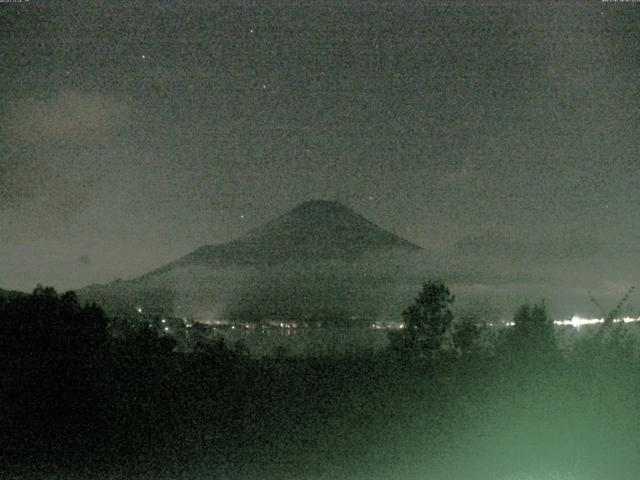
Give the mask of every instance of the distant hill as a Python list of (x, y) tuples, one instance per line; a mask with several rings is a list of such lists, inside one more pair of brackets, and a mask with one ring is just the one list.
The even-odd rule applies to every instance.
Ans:
[[(118, 281), (105, 285), (93, 285), (80, 290), (78, 294), (83, 301), (95, 301), (111, 312), (122, 306), (130, 311), (136, 305), (144, 304), (145, 308), (163, 312), (172, 310), (174, 314), (217, 311), (205, 315), (228, 315), (232, 312), (259, 310), (258, 316), (287, 317), (320, 308), (330, 312), (338, 303), (343, 304), (358, 296), (356, 292), (372, 286), (364, 286), (371, 274), (350, 265), (365, 264), (374, 258), (391, 253), (404, 255), (422, 251), (420, 247), (378, 226), (340, 203), (332, 201), (309, 201), (227, 243), (203, 246), (177, 260), (130, 281)], [(340, 310), (346, 315), (349, 308)], [(326, 267), (337, 264), (341, 267)]]
[(18, 291), (13, 291), (0, 289), (0, 298), (6, 298), (10, 299), (19, 297), (27, 295), (26, 294), (26, 293)]

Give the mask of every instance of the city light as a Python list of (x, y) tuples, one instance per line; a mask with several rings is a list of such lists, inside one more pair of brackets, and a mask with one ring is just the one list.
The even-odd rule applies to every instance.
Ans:
[[(605, 322), (605, 318), (592, 318), (592, 319), (580, 317), (581, 316), (574, 315), (571, 319), (565, 320), (557, 320), (553, 323), (558, 326), (572, 326), (578, 329), (583, 326), (590, 325), (600, 324)], [(613, 323), (632, 323), (636, 322), (640, 320), (640, 318), (626, 317), (618, 318), (612, 320)]]
[[(556, 320), (552, 321), (555, 326), (570, 326), (574, 328), (579, 329), (584, 326), (601, 324), (605, 322), (605, 318), (586, 318), (575, 315), (570, 319)], [(377, 322), (371, 324), (370, 327), (375, 330), (398, 329), (405, 329), (405, 323), (389, 322)], [(490, 327), (511, 327), (515, 326), (515, 321), (500, 321), (498, 322), (489, 322), (485, 324)], [(612, 323), (633, 323), (640, 322), (640, 317), (636, 318), (632, 317), (624, 317), (620, 318), (612, 319)]]
[(565, 320), (558, 320), (554, 321), (554, 324), (560, 326), (571, 326), (578, 329), (583, 326), (588, 325), (598, 324), (603, 322), (605, 320), (596, 318), (590, 319), (585, 318), (574, 315), (571, 319)]

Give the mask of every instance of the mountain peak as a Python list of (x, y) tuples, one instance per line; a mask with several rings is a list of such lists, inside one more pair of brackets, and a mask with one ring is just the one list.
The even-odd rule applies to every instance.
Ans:
[(308, 211), (315, 210), (313, 211), (322, 210), (326, 211), (345, 210), (350, 210), (350, 209), (338, 201), (321, 199), (316, 199), (314, 200), (308, 200), (301, 203), (294, 207), (291, 211)]
[(352, 227), (365, 223), (369, 226), (375, 228), (380, 228), (352, 210), (348, 207), (336, 201), (322, 200), (311, 200), (300, 203), (291, 210), (285, 213), (271, 221), (249, 232), (247, 236), (264, 235), (270, 230), (282, 228), (294, 228), (304, 230), (314, 230), (319, 231), (326, 230), (336, 223), (344, 224), (345, 228)]
[(398, 237), (368, 220), (348, 207), (337, 201), (321, 200), (310, 200), (299, 204), (291, 210), (263, 225), (250, 231), (244, 238), (249, 241), (264, 244), (278, 243), (311, 255), (330, 256), (384, 248), (395, 247), (420, 248)]
[(395, 249), (410, 251), (418, 251), (419, 247), (378, 226), (339, 202), (326, 200), (310, 200), (297, 205), (293, 209), (250, 231), (244, 236), (223, 244), (204, 246), (174, 262), (151, 273), (151, 275), (164, 272), (177, 267), (204, 266), (214, 267), (273, 264), (290, 261), (314, 261), (328, 259), (353, 259), (367, 254)]

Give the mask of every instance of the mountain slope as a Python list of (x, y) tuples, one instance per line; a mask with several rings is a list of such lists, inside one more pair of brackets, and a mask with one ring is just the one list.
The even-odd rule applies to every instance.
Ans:
[(271, 265), (287, 261), (314, 261), (332, 259), (353, 260), (365, 254), (398, 249), (411, 252), (421, 250), (421, 248), (381, 228), (338, 202), (326, 201), (309, 201), (299, 205), (287, 213), (249, 232), (243, 237), (223, 244), (203, 246), (178, 260), (145, 275), (144, 277), (161, 274), (176, 268), (192, 266), (225, 267), (232, 266)]
[(130, 312), (141, 306), (146, 311), (162, 312), (166, 314), (188, 315), (211, 320), (223, 318), (253, 318), (348, 317), (366, 312), (372, 315), (374, 311), (380, 312), (383, 295), (376, 291), (384, 283), (387, 288), (393, 267), (391, 258), (419, 252), (421, 248), (383, 229), (341, 204), (327, 201), (313, 201), (300, 204), (292, 210), (232, 241), (217, 245), (206, 245), (173, 262), (130, 281), (118, 281), (105, 285), (91, 285), (77, 292), (83, 301), (95, 301), (109, 312)]

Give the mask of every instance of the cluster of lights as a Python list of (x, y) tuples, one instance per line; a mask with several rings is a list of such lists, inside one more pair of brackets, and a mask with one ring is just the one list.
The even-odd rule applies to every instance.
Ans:
[(284, 328), (288, 329), (293, 328), (297, 328), (297, 324), (292, 323), (288, 323), (280, 322), (279, 326), (281, 327), (279, 328)]
[(404, 329), (405, 327), (404, 323), (387, 323), (377, 322), (371, 324), (371, 328), (376, 329), (374, 330), (396, 329)]
[[(162, 330), (165, 332), (170, 332), (171, 329), (167, 318), (161, 317), (160, 321), (162, 325)], [(182, 317), (183, 325), (188, 329), (193, 327), (193, 323), (186, 317)], [(135, 311), (139, 314), (143, 314), (143, 308), (140, 306), (136, 306)], [(155, 326), (153, 322), (148, 324), (151, 329)]]
[[(574, 315), (571, 319), (567, 320), (560, 320), (554, 321), (554, 324), (560, 326), (567, 326), (569, 325), (575, 328), (579, 328), (583, 326), (588, 325), (600, 324), (605, 322), (605, 318), (599, 318), (589, 319), (577, 316)], [(619, 318), (613, 319), (613, 323), (632, 323), (640, 321), (640, 318), (626, 317)]]
[[(571, 326), (577, 329), (584, 326), (591, 325), (601, 324), (605, 322), (605, 318), (585, 318), (575, 315), (570, 319), (560, 320), (556, 320), (552, 323), (557, 326)], [(393, 329), (404, 329), (405, 327), (404, 323), (399, 324), (383, 323), (373, 323), (370, 327), (376, 330)], [(640, 322), (640, 317), (636, 318), (632, 317), (623, 317), (611, 320), (614, 323), (631, 323)], [(515, 326), (515, 322), (511, 321), (506, 321), (504, 322), (491, 322), (486, 325), (493, 327), (498, 326), (512, 327)]]
[[(605, 318), (586, 318), (575, 315), (571, 319), (557, 320), (552, 323), (557, 326), (570, 326), (578, 329), (584, 326), (600, 324), (605, 322)], [(376, 330), (395, 329), (405, 329), (405, 323), (388, 323), (376, 322), (371, 324), (371, 328)], [(636, 318), (632, 317), (617, 318), (612, 320), (613, 323), (631, 323), (640, 322), (640, 317)], [(505, 321), (507, 322), (488, 323), (489, 326), (501, 326), (512, 327), (516, 323), (512, 321)], [(280, 322), (278, 326), (285, 329), (297, 328), (298, 324), (290, 323)], [(193, 324), (189, 322), (187, 318), (183, 317), (186, 328), (191, 328)], [(246, 323), (241, 326), (247, 330), (256, 326)], [(141, 306), (138, 306), (134, 309), (140, 314), (144, 311)], [(213, 321), (213, 325), (219, 325), (223, 323), (219, 321)], [(162, 317), (161, 322), (164, 324), (168, 323), (166, 319)], [(169, 332), (169, 327), (165, 326), (164, 331)], [(231, 329), (235, 330), (236, 326), (232, 324)]]

